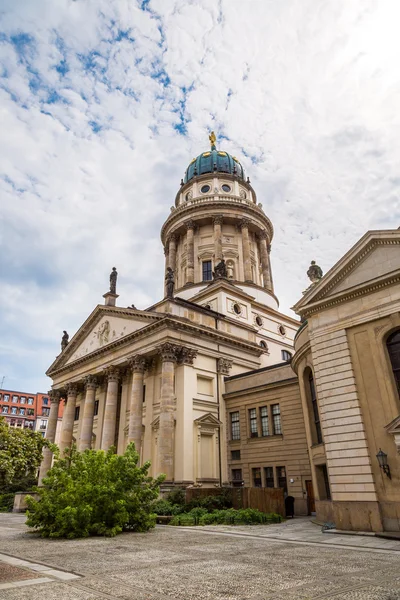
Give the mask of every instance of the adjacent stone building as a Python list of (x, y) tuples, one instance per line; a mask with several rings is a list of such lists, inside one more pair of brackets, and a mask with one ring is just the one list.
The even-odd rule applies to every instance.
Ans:
[(295, 354), (292, 365), (299, 379), (316, 501), (316, 516), (323, 521), (333, 521), (341, 529), (400, 531), (400, 402), (399, 398), (400, 364), (400, 230), (369, 231), (323, 278), (311, 285), (294, 309), (302, 318), (303, 324), (295, 338)]

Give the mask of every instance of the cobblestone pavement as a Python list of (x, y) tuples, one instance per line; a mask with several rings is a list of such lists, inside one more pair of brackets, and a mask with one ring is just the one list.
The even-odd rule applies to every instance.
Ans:
[[(36, 574), (41, 566), (40, 576), (33, 585), (0, 589), (0, 600), (115, 600), (318, 600), (400, 600), (400, 542), (370, 537), (322, 534), (319, 528), (306, 519), (297, 519), (278, 525), (246, 527), (175, 528), (162, 526), (147, 534), (128, 533), (112, 538), (95, 538), (69, 541), (43, 540), (27, 532), (23, 515), (0, 514), (0, 552), (7, 556), (2, 558), (12, 564), (10, 556), (19, 558), (27, 571), (30, 563), (36, 563)], [(5, 566), (0, 557), (0, 570)]]

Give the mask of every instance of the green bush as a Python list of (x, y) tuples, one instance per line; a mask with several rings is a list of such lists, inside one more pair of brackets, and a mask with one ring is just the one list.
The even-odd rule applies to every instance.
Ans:
[(166, 496), (166, 500), (173, 505), (177, 505), (184, 506), (185, 504), (185, 492), (183, 489), (179, 488), (169, 492)]
[(178, 504), (173, 504), (167, 500), (161, 499), (157, 499), (152, 505), (152, 511), (157, 515), (162, 516), (166, 516), (175, 515), (183, 512), (183, 507)]
[(107, 453), (101, 450), (86, 450), (81, 453), (74, 448), (66, 453), (66, 458), (57, 460), (42, 482), (43, 486), (36, 490), (40, 497), (38, 502), (31, 497), (27, 497), (28, 511), (27, 525), (39, 531), (42, 537), (61, 538), (75, 538), (93, 535), (113, 536), (125, 530), (146, 531), (155, 525), (156, 516), (152, 511), (152, 504), (159, 495), (159, 487), (165, 476), (154, 479), (147, 475), (151, 463), (147, 462), (141, 467), (137, 466), (139, 457), (134, 445), (130, 443), (124, 455), (116, 455), (112, 447)]
[(0, 494), (0, 512), (12, 512), (13, 507), (14, 503), (14, 498), (15, 494), (13, 493), (3, 493), (5, 494)]
[(282, 521), (282, 516), (272, 513), (266, 514), (254, 509), (246, 509), (236, 510), (232, 508), (223, 510), (216, 510), (210, 513), (201, 508), (197, 508), (187, 513), (176, 515), (169, 524), (174, 525), (188, 526), (199, 525), (215, 525), (219, 524), (230, 525), (257, 524), (277, 523)]

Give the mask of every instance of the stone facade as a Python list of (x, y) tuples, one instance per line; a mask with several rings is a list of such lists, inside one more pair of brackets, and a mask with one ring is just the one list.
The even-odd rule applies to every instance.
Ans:
[[(400, 231), (369, 232), (317, 283), (311, 286), (294, 308), (306, 322), (296, 336), (293, 366), (299, 378), (316, 500), (317, 517), (334, 521), (339, 528), (378, 531), (400, 531), (400, 459), (396, 443), (396, 423), (400, 413), (399, 395), (387, 346), (388, 337), (400, 329)], [(376, 456), (380, 448), (386, 453), (391, 475), (391, 480), (380, 467)], [(315, 387), (314, 400), (310, 381)]]

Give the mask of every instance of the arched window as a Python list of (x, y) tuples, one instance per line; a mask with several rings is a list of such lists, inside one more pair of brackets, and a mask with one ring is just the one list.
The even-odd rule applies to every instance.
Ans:
[(313, 413), (317, 443), (319, 444), (323, 442), (322, 435), (320, 421), (319, 413), (316, 394), (314, 380), (312, 371), (310, 369), (309, 376), (309, 385), (310, 395)]
[(398, 391), (400, 396), (400, 330), (397, 330), (388, 338), (387, 343), (387, 347), (391, 363), (392, 369), (395, 379)]

